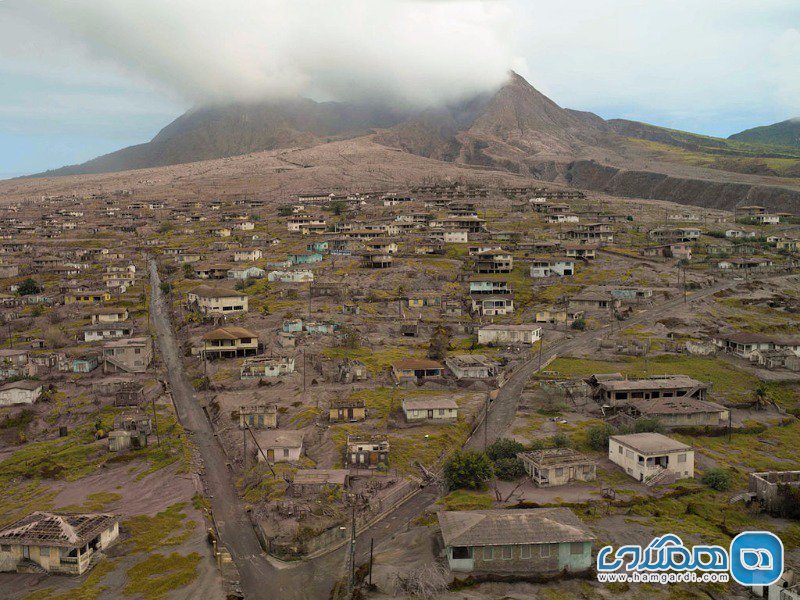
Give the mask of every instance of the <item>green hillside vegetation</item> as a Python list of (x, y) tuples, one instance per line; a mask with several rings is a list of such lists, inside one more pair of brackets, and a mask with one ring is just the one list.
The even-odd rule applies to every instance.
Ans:
[(774, 124), (752, 128), (730, 136), (728, 139), (736, 141), (757, 144), (762, 144), (800, 148), (800, 118), (794, 118)]

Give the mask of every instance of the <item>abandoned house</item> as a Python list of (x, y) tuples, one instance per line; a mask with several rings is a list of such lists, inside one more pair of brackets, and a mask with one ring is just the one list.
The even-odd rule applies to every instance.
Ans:
[(682, 397), (666, 397), (642, 399), (630, 399), (622, 410), (635, 418), (645, 418), (657, 420), (665, 428), (691, 427), (727, 427), (730, 413), (729, 409), (719, 404), (693, 397), (684, 396)]
[(480, 354), (466, 354), (462, 355), (455, 355), (449, 356), (445, 359), (445, 363), (457, 379), (489, 379), (494, 377), (499, 373), (498, 364), (484, 355)]
[(109, 291), (76, 290), (72, 291), (64, 292), (64, 304), (66, 305), (79, 303), (80, 304), (100, 304), (111, 300), (111, 295)]
[(694, 477), (694, 450), (689, 446), (658, 433), (635, 433), (623, 435), (614, 435), (609, 438), (609, 459), (624, 469), (626, 473), (640, 482), (650, 485), (658, 483), (671, 483), (679, 479)]
[(187, 293), (187, 299), (189, 308), (197, 311), (204, 315), (215, 315), (230, 314), (248, 311), (248, 299), (247, 295), (240, 292), (220, 287), (206, 285), (202, 285)]
[(133, 328), (130, 324), (121, 322), (115, 323), (99, 323), (85, 327), (83, 331), (84, 341), (88, 342), (112, 340), (130, 336), (133, 332)]
[(407, 422), (418, 422), (422, 421), (439, 422), (448, 422), (455, 421), (458, 416), (458, 405), (454, 399), (443, 397), (430, 397), (426, 398), (407, 398), (402, 400), (402, 408)]
[(261, 403), (258, 402), (240, 406), (238, 410), (239, 418), (239, 427), (242, 429), (248, 428), (261, 429), (273, 429), (277, 428), (277, 405), (273, 403)]
[(373, 468), (377, 468), (379, 465), (388, 466), (389, 458), (389, 443), (386, 438), (373, 436), (369, 438), (354, 437), (348, 435), (345, 450), (345, 464), (350, 467)]
[(586, 292), (570, 297), (568, 307), (571, 310), (595, 311), (606, 310), (612, 310), (618, 308), (621, 304), (621, 300), (617, 298), (613, 298), (610, 293), (596, 292)]
[(553, 259), (535, 259), (531, 262), (530, 269), (530, 276), (534, 278), (539, 278), (571, 276), (575, 273), (575, 264), (573, 260), (552, 258)]
[(478, 328), (478, 344), (485, 345), (508, 345), (523, 344), (532, 345), (541, 338), (541, 327), (533, 324), (491, 324)]
[(318, 495), (332, 488), (343, 493), (345, 489), (349, 486), (349, 471), (346, 469), (298, 469), (295, 473), (292, 481), (290, 485), (292, 495)]
[(402, 383), (407, 382), (414, 383), (427, 378), (437, 378), (443, 376), (444, 368), (441, 363), (428, 359), (403, 359), (392, 364), (392, 373), (394, 378), (397, 383)]
[(644, 379), (625, 379), (621, 374), (604, 374), (602, 375), (593, 375), (585, 380), (591, 389), (593, 398), (603, 406), (613, 407), (627, 405), (632, 401), (637, 400), (668, 399), (685, 397), (705, 401), (708, 388), (706, 384), (684, 375), (678, 375), (648, 378)]
[(103, 346), (103, 373), (110, 373), (123, 372), (130, 373), (144, 373), (152, 362), (153, 352), (151, 340), (147, 336), (137, 338), (128, 338), (106, 342)]
[(43, 386), (41, 382), (32, 380), (23, 379), (15, 381), (0, 386), (0, 406), (9, 406), (25, 404), (33, 404), (39, 399), (43, 391)]
[(800, 489), (800, 471), (771, 471), (769, 472), (758, 472), (749, 474), (748, 487), (751, 497), (759, 502), (764, 509), (770, 512), (779, 512), (783, 501), (781, 491), (784, 486), (796, 490)]
[(594, 460), (570, 448), (549, 448), (536, 451), (521, 452), (516, 455), (522, 460), (525, 470), (533, 482), (539, 487), (549, 487), (568, 484), (574, 481), (593, 481), (596, 477), (596, 464)]
[(337, 370), (337, 381), (344, 383), (351, 383), (357, 381), (363, 381), (369, 379), (369, 373), (367, 367), (363, 362), (353, 359), (346, 359), (338, 363)]
[(295, 361), (294, 357), (273, 356), (269, 357), (256, 357), (245, 359), (240, 368), (240, 378), (244, 380), (252, 379), (271, 378), (293, 373), (295, 370)]
[(367, 413), (364, 399), (354, 398), (337, 398), (332, 400), (329, 409), (329, 418), (330, 422), (355, 422), (365, 420)]
[(568, 572), (583, 572), (592, 568), (592, 544), (596, 538), (569, 508), (562, 507), (550, 508), (477, 510), (471, 511), (440, 511), (438, 517), (450, 571), (472, 573), (519, 574), (529, 575)]
[(234, 326), (224, 326), (202, 335), (202, 346), (201, 353), (204, 358), (212, 359), (219, 358), (227, 358), (256, 355), (259, 351), (259, 342), (257, 334), (245, 328)]
[(118, 452), (130, 449), (139, 449), (148, 446), (148, 436), (153, 433), (152, 420), (148, 415), (138, 412), (127, 412), (115, 416), (114, 423), (114, 429), (109, 432), (108, 437), (109, 451), (114, 452)]
[(90, 312), (91, 322), (93, 325), (115, 323), (127, 321), (129, 317), (129, 313), (126, 307), (102, 307), (93, 310)]
[(257, 430), (255, 434), (260, 450), (257, 455), (259, 461), (265, 461), (264, 456), (260, 451), (266, 452), (266, 460), (271, 463), (278, 462), (294, 462), (300, 459), (303, 449), (303, 441), (304, 435), (302, 431), (288, 430), (275, 430)]
[(724, 351), (736, 354), (749, 359), (752, 353), (757, 350), (789, 350), (800, 357), (800, 336), (783, 336), (759, 333), (741, 332), (727, 334), (720, 334), (714, 337), (713, 341), (716, 346)]
[(95, 564), (94, 554), (107, 548), (117, 540), (119, 533), (117, 516), (109, 514), (59, 514), (44, 512), (34, 512), (0, 531), (0, 570), (7, 572), (41, 572), (81, 575)]
[(503, 273), (510, 273), (513, 269), (513, 258), (511, 254), (505, 251), (491, 250), (485, 250), (475, 255), (475, 271), (482, 274)]
[(514, 312), (514, 295), (509, 293), (497, 295), (481, 294), (470, 296), (471, 308), (471, 312), (484, 316), (500, 316), (510, 314)]

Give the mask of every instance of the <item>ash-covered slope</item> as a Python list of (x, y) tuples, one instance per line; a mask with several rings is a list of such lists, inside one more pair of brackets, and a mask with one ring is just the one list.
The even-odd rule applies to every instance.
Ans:
[(320, 103), (306, 99), (299, 98), (280, 102), (242, 103), (205, 107), (189, 111), (162, 129), (150, 142), (126, 148), (91, 160), (83, 164), (65, 167), (42, 174), (48, 176), (101, 173), (171, 165), (246, 154), (253, 152), (300, 146), (304, 147), (332, 140), (362, 135), (374, 129), (390, 127), (407, 118), (409, 113), (378, 106), (328, 102)]

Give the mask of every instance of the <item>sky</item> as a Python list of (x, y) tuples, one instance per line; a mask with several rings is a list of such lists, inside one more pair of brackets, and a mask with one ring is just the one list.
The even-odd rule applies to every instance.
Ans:
[(625, 118), (721, 137), (752, 127), (800, 116), (800, 3), (796, 0), (387, 0), (21, 0), (0, 0), (0, 179), (76, 163), (125, 146), (145, 142), (186, 109), (208, 103), (301, 95), (320, 100), (366, 100), (423, 107), (456, 100), (499, 86), (508, 69), (514, 69), (562, 106), (595, 112), (606, 118)]

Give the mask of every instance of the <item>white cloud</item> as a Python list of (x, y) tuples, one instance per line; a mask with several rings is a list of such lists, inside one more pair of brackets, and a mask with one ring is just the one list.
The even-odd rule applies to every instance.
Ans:
[(40, 29), (40, 34), (80, 50), (85, 57), (104, 64), (116, 66), (193, 102), (301, 94), (327, 99), (358, 99), (371, 98), (422, 105), (458, 99), (499, 84), (515, 58), (503, 35), (512, 16), (504, 3), (479, 1), (427, 2), (400, 0), (179, 0), (39, 0), (9, 0), (4, 9)]

